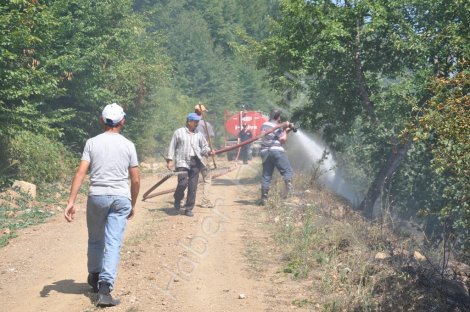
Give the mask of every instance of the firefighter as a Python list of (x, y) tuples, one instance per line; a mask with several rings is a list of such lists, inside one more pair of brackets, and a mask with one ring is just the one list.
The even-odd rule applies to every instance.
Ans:
[[(293, 124), (285, 129), (283, 128), (276, 129), (275, 131), (263, 136), (260, 152), (262, 159), (262, 174), (261, 197), (261, 206), (266, 203), (274, 169), (274, 167), (278, 169), (285, 183), (285, 196), (292, 194), (293, 189), (292, 182), (293, 171), (287, 156), (283, 147), (287, 140), (287, 133), (294, 129)], [(270, 112), (270, 120), (264, 123), (261, 128), (261, 133), (266, 133), (281, 123), (281, 112), (275, 109)]]
[[(243, 121), (242, 128), (239, 133), (238, 135), (237, 144), (239, 144), (252, 138), (253, 137), (252, 133), (247, 124), (246, 121)], [(240, 152), (244, 164), (248, 164), (249, 153), (251, 145), (252, 144), (247, 144), (243, 146), (242, 145)]]

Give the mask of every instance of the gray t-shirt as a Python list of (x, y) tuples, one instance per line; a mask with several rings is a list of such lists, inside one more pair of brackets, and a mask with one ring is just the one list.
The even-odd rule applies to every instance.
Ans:
[[(284, 130), (281, 128), (279, 128), (273, 132), (270, 133), (263, 136), (261, 144), (261, 152), (271, 150), (275, 150), (284, 151), (282, 144), (279, 139), (282, 135)], [(270, 131), (273, 128), (280, 125), (278, 123), (272, 120), (266, 122), (264, 122), (261, 127), (261, 133), (263, 134)]]
[[(209, 142), (209, 138), (207, 135), (208, 133), (211, 138), (211, 141), (214, 136), (214, 131), (211, 124), (209, 122), (205, 122), (207, 121), (201, 119), (196, 129), (196, 131), (202, 133), (204, 136), (207, 142)], [(207, 131), (206, 133), (205, 125), (207, 125)]]
[(87, 140), (81, 160), (90, 161), (90, 181), (89, 196), (98, 195), (115, 195), (124, 196), (130, 199), (129, 174), (128, 168), (138, 166), (138, 160), (136, 150), (133, 143), (120, 134), (106, 132)]

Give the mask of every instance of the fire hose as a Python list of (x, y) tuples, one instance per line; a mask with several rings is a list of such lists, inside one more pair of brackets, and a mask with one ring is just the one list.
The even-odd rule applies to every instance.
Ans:
[(170, 172), (168, 173), (160, 174), (160, 176), (162, 176), (161, 180), (160, 180), (153, 186), (147, 191), (143, 194), (143, 199), (141, 200), (145, 201), (145, 199), (153, 197), (154, 196), (149, 197), (149, 194), (166, 181), (173, 176), (187, 174), (187, 172)]
[[(174, 192), (177, 188), (174, 188), (162, 191), (156, 192), (152, 194), (149, 194), (153, 191), (164, 182), (173, 176), (183, 174), (187, 174), (187, 172), (176, 172), (168, 174), (163, 178), (155, 185), (146, 192), (143, 196), (143, 201), (158, 196)], [(236, 167), (223, 167), (212, 170), (211, 179), (214, 179), (236, 169)], [(198, 182), (202, 184), (202, 181)]]
[[(153, 191), (161, 185), (166, 181), (173, 176), (188, 174), (184, 171), (182, 172), (172, 172), (161, 174), (160, 175), (162, 178), (153, 186), (147, 191), (143, 195), (143, 201), (150, 198), (169, 193), (173, 192), (177, 189), (171, 189), (150, 194)], [(213, 155), (221, 154), (241, 147), (247, 144), (249, 144), (275, 131), (280, 128), (285, 128), (289, 127), (289, 122), (284, 122), (274, 127), (268, 131), (259, 135), (258, 136), (245, 141), (238, 144), (220, 149), (213, 152)], [(234, 170), (236, 167), (230, 168), (221, 168), (213, 169), (212, 172), (211, 179), (213, 179)]]
[(266, 135), (271, 133), (275, 131), (280, 128), (285, 128), (289, 127), (289, 123), (288, 122), (284, 122), (274, 127), (268, 131), (259, 135), (256, 137), (247, 140), (238, 144), (231, 146), (223, 148), (219, 150), (214, 151), (214, 155), (215, 155), (227, 152), (241, 147), (247, 144), (249, 144), (259, 139), (260, 139)]

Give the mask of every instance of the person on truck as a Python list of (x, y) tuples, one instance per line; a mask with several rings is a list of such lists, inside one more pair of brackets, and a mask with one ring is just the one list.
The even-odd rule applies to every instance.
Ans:
[[(205, 112), (208, 112), (208, 109), (200, 102), (195, 105), (195, 113), (202, 118), (201, 119), (195, 131), (202, 133), (206, 140), (209, 144), (210, 148), (212, 148), (211, 144), (213, 140), (215, 134), (212, 125), (203, 118), (202, 117), (205, 117)], [(211, 184), (211, 177), (209, 163), (207, 160), (207, 165), (201, 170), (202, 184), (202, 194), (201, 207), (208, 208), (212, 208), (214, 206), (209, 197), (210, 188)]]
[[(239, 133), (238, 135), (237, 144), (239, 144), (248, 140), (252, 138), (253, 137), (252, 133), (247, 124), (246, 121), (243, 121), (242, 128)], [(242, 157), (243, 163), (243, 164), (247, 164), (248, 163), (249, 155), (251, 144), (245, 144), (247, 145), (243, 145), (240, 149), (240, 156)]]
[[(278, 169), (285, 183), (285, 196), (292, 194), (293, 188), (292, 181), (293, 171), (287, 156), (283, 147), (287, 140), (287, 133), (293, 128), (289, 127), (285, 129), (281, 127), (270, 133), (265, 135), (262, 139), (260, 152), (262, 159), (262, 171), (261, 194), (261, 199), (260, 204), (264, 206), (268, 198), (269, 189), (272, 179), (274, 168)], [(263, 134), (268, 132), (281, 123), (281, 111), (275, 109), (270, 112), (270, 120), (264, 123), (261, 128), (261, 133)]]

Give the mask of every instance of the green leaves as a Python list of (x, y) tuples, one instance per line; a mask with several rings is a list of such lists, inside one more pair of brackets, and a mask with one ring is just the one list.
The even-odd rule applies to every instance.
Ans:
[[(336, 152), (335, 158), (355, 185), (371, 185), (367, 197), (371, 196), (370, 205), (387, 187), (397, 206), (392, 209), (408, 214), (421, 209), (435, 213), (440, 211), (460, 228), (462, 238), (470, 226), (461, 227), (462, 220), (468, 220), (463, 203), (468, 200), (468, 189), (469, 121), (467, 99), (468, 87), (461, 74), (468, 75), (470, 48), (468, 41), (468, 27), (470, 20), (470, 3), (463, 1), (398, 0), (388, 1), (363, 0), (350, 2), (283, 0), (270, 37), (259, 48), (259, 64), (269, 71), (271, 81), (278, 91), (291, 96), (284, 97), (284, 104), (295, 112), (293, 116), (313, 131), (321, 130), (324, 137)], [(392, 160), (406, 152), (407, 156), (399, 170)], [(309, 99), (302, 105), (296, 107), (296, 97)], [(419, 146), (406, 150), (411, 137)], [(441, 82), (430, 85), (436, 79)]]
[(74, 155), (63, 145), (40, 134), (36, 134), (20, 129), (15, 129), (14, 138), (5, 144), (1, 155), (6, 158), (9, 164), (14, 164), (5, 169), (3, 173), (6, 176), (12, 176), (33, 183), (42, 185), (58, 181), (63, 181), (73, 173), (73, 169), (76, 162)]
[(51, 36), (50, 20), (51, 16), (44, 5), (35, 4), (28, 1), (11, 1), (0, 6), (0, 33), (2, 33), (2, 39), (0, 43), (0, 59), (2, 66), (0, 73), (0, 130), (0, 136), (10, 136), (19, 129), (25, 129), (49, 135), (58, 135), (60, 131), (52, 125), (58, 120), (40, 111), (45, 100), (53, 98), (62, 93), (58, 85), (58, 80), (53, 73), (48, 72), (44, 66), (48, 41)]
[[(470, 231), (470, 207), (468, 195), (470, 190), (470, 71), (464, 71), (450, 78), (437, 78), (431, 87), (435, 90), (436, 95), (429, 101), (419, 120), (419, 126), (416, 130), (416, 137), (427, 143), (433, 156), (432, 167), (437, 174), (446, 176), (445, 186), (442, 194), (447, 199), (439, 214), (442, 219), (451, 218), (457, 230)], [(468, 248), (470, 243), (464, 240), (462, 244)]]

